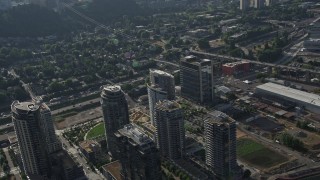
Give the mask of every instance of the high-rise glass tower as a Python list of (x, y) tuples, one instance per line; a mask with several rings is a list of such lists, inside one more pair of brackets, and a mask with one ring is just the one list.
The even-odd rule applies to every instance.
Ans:
[(40, 106), (33, 102), (24, 102), (14, 101), (11, 106), (13, 123), (17, 137), (22, 159), (23, 164), (25, 172), (30, 178), (41, 178), (39, 179), (50, 177), (50, 162), (48, 157), (48, 153), (44, 134), (46, 134), (45, 130), (42, 128), (41, 119)]
[(227, 177), (231, 175), (235, 172), (237, 168), (236, 143), (236, 123), (234, 119), (223, 113), (216, 110), (210, 117), (209, 119), (205, 120), (204, 126), (205, 128), (205, 138), (206, 146), (205, 144), (206, 152), (206, 164), (218, 175), (222, 177)]
[(155, 104), (161, 100), (166, 100), (164, 99), (170, 100), (174, 100), (175, 98), (175, 89), (174, 76), (166, 72), (160, 70), (150, 69), (150, 84), (148, 84), (148, 95), (149, 103), (150, 117), (151, 123), (155, 126), (157, 125), (156, 124), (154, 120), (154, 110)]
[(173, 160), (183, 157), (185, 148), (185, 138), (184, 121), (181, 107), (178, 103), (174, 101), (165, 100), (157, 103), (155, 109), (155, 120), (157, 124), (156, 129), (156, 135), (157, 145), (160, 151), (160, 154), (163, 156)]
[(128, 106), (127, 101), (126, 101), (124, 92), (122, 91), (120, 86), (108, 86), (104, 87), (101, 93), (101, 106), (102, 108), (105, 125), (108, 151), (110, 152), (112, 156), (116, 156), (116, 151), (115, 138), (114, 133), (118, 130), (124, 127), (124, 125), (129, 124), (129, 117)]

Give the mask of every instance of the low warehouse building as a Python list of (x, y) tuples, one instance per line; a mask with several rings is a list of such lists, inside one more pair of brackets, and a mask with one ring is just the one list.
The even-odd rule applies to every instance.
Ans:
[(291, 88), (281, 85), (273, 83), (265, 83), (265, 84), (257, 86), (255, 92), (258, 95), (262, 97), (272, 97), (280, 99), (286, 101), (292, 102), (296, 104), (298, 106), (304, 107), (305, 109), (318, 114), (320, 113), (320, 96), (315, 94), (310, 93), (295, 89)]

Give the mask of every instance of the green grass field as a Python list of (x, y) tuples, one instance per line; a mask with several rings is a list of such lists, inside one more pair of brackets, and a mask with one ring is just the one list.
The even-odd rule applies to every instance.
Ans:
[(239, 159), (253, 166), (260, 168), (269, 168), (282, 163), (288, 161), (288, 158), (276, 152), (271, 150), (263, 145), (257, 142), (247, 138), (239, 138), (237, 142), (237, 155)]
[(104, 123), (101, 123), (99, 124), (90, 130), (87, 134), (86, 139), (91, 139), (105, 134), (105, 130)]

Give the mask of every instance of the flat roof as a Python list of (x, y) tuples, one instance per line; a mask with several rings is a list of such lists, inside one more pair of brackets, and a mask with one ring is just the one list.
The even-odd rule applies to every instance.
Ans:
[(181, 108), (180, 103), (179, 105), (176, 101), (164, 100), (162, 101), (158, 101), (160, 102), (156, 103), (156, 109), (158, 109), (170, 111), (176, 110)]
[(267, 83), (257, 86), (257, 89), (260, 89), (271, 92), (275, 94), (282, 95), (282, 96), (297, 100), (314, 105), (320, 107), (320, 96), (315, 94), (306, 92), (288, 87), (281, 85), (268, 82), (270, 83)]
[(110, 86), (104, 86), (104, 90), (107, 91), (112, 92), (116, 92), (121, 91), (121, 87), (117, 85), (112, 85)]
[(18, 110), (29, 111), (35, 111), (40, 108), (39, 107), (38, 105), (37, 105), (33, 102), (24, 102), (14, 101), (13, 104), (12, 104), (14, 108)]
[(152, 73), (154, 75), (161, 75), (171, 77), (173, 78), (174, 76), (169, 73), (166, 72), (161, 70), (155, 69), (150, 69), (150, 73)]
[(131, 139), (137, 144), (142, 145), (149, 144), (153, 142), (139, 127), (134, 124), (131, 123), (124, 126), (124, 128), (118, 130), (122, 135), (126, 136)]
[(216, 111), (211, 111), (209, 114), (208, 119), (204, 120), (207, 122), (205, 123), (212, 124), (220, 124), (218, 125), (225, 124), (227, 125), (235, 123), (235, 120), (226, 114), (220, 111), (214, 110)]
[(120, 172), (121, 170), (121, 165), (119, 160), (112, 162), (102, 166), (102, 167), (104, 170), (105, 171), (110, 173), (116, 180), (120, 180), (122, 179), (121, 176)]

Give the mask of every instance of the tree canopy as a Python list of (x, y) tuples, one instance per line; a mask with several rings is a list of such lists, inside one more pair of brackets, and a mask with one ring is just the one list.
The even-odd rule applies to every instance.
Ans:
[(15, 37), (28, 36), (32, 37), (45, 36), (56, 34), (63, 33), (67, 31), (67, 24), (58, 14), (51, 10), (35, 5), (24, 5), (20, 6), (17, 6), (10, 9), (1, 13), (0, 14), (0, 36), (7, 37)]

